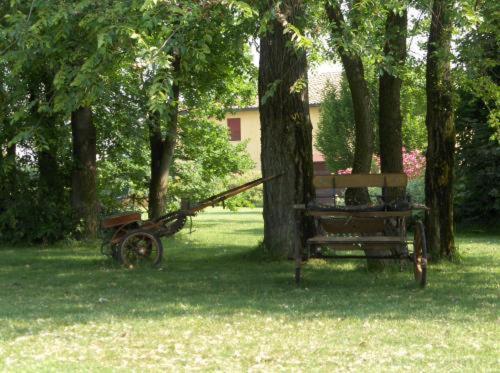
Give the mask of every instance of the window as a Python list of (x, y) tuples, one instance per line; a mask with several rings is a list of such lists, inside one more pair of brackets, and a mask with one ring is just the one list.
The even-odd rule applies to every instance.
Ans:
[(227, 124), (229, 132), (229, 137), (230, 141), (240, 141), (241, 139), (241, 122), (240, 118), (231, 118), (227, 119)]

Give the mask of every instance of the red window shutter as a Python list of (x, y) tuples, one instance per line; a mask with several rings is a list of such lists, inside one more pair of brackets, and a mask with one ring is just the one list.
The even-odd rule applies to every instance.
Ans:
[(240, 141), (241, 139), (241, 119), (239, 118), (231, 118), (227, 119), (227, 125), (229, 130), (230, 140), (231, 141)]

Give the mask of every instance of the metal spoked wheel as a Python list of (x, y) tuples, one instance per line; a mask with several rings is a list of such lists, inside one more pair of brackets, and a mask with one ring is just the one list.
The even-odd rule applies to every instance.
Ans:
[(160, 239), (152, 233), (144, 231), (134, 231), (127, 234), (122, 241), (119, 248), (120, 261), (126, 268), (149, 267), (155, 267), (162, 261), (163, 249)]
[(414, 275), (416, 283), (422, 288), (426, 286), (427, 278), (427, 249), (425, 233), (424, 224), (420, 221), (415, 222), (415, 228), (413, 246), (414, 251), (413, 255), (414, 267)]

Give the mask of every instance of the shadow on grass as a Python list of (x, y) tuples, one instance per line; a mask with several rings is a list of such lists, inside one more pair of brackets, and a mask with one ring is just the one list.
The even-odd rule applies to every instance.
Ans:
[[(484, 265), (494, 258), (487, 255), (469, 257), (463, 265), (448, 264), (431, 267), (429, 274), (429, 287), (424, 290), (418, 289), (413, 282), (411, 268), (403, 272), (389, 270), (381, 273), (368, 273), (363, 262), (326, 262), (314, 259), (304, 267), (304, 282), (299, 289), (293, 283), (293, 261), (269, 262), (257, 260), (248, 248), (236, 250), (230, 245), (222, 245), (215, 248), (168, 240), (171, 247), (167, 252), (165, 263), (161, 269), (125, 270), (110, 260), (102, 259), (88, 250), (33, 252), (26, 251), (20, 254), (8, 252), (7, 264), (0, 269), (0, 319), (31, 321), (42, 319), (54, 319), (63, 324), (82, 323), (114, 317), (128, 319), (150, 319), (191, 316), (228, 317), (240, 312), (260, 313), (300, 320), (318, 317), (365, 319), (369, 317), (394, 320), (420, 319), (425, 320), (466, 319), (480, 312), (483, 317), (494, 319), (497, 294), (493, 273), (481, 271)], [(14, 336), (26, 332), (21, 329)], [(186, 246), (192, 247), (191, 251), (186, 250)]]

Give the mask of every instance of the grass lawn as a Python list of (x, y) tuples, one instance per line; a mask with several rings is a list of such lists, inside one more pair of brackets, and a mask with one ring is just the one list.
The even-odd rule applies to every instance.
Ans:
[(120, 268), (99, 254), (98, 246), (62, 245), (44, 248), (0, 248), (0, 370), (17, 371), (102, 370), (171, 370), (275, 371), (279, 370), (328, 371), (496, 371), (500, 370), (499, 291), (500, 235), (472, 234), (460, 235), (458, 241), (464, 260), (462, 264), (441, 264), (430, 267), (428, 288), (421, 290), (414, 285), (412, 272), (367, 273), (361, 261), (324, 262), (316, 259), (305, 266), (303, 288), (296, 288), (293, 283), (293, 262), (263, 262), (253, 253), (262, 235), (261, 210), (244, 209), (236, 213), (213, 209), (193, 219), (193, 234), (186, 229), (173, 238), (164, 240), (165, 260), (161, 270), (128, 270)]

